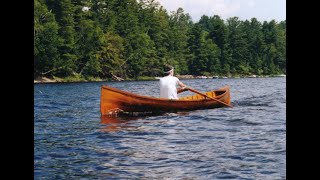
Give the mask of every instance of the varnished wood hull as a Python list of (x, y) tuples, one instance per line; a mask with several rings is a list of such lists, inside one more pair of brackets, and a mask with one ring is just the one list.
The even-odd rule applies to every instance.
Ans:
[[(182, 97), (180, 99), (176, 100), (160, 98), (139, 95), (128, 92), (123, 91), (118, 89), (103, 85), (101, 88), (101, 92), (100, 107), (101, 115), (109, 115), (116, 114), (120, 112), (169, 112), (186, 111), (200, 109), (210, 109), (215, 108), (224, 107), (225, 105), (219, 102), (205, 97), (197, 94), (197, 95)], [(204, 93), (209, 96), (219, 100), (227, 104), (230, 104), (230, 90), (228, 86), (227, 86), (214, 91)]]

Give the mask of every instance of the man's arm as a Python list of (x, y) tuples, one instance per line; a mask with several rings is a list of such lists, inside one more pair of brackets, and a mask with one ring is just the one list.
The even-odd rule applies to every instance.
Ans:
[(179, 80), (178, 84), (182, 89), (183, 87), (183, 89), (187, 87), (185, 84), (180, 81)]
[(179, 81), (178, 84), (181, 88), (178, 88), (177, 91), (178, 94), (182, 92), (187, 91), (187, 86), (186, 85)]

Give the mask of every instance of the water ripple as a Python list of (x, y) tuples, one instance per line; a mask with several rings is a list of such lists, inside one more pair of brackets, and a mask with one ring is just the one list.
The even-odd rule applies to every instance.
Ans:
[(183, 80), (183, 82), (196, 89), (204, 91), (215, 89), (229, 84), (231, 88), (231, 101), (235, 108), (225, 108), (202, 110), (178, 113), (168, 113), (156, 116), (118, 117), (100, 117), (99, 107), (100, 89), (101, 83), (139, 94), (154, 96), (159, 94), (158, 81), (82, 83), (59, 84), (41, 84), (35, 85), (34, 98), (35, 103), (34, 110), (34, 173), (35, 179), (286, 179), (286, 113), (285, 78), (273, 78), (253, 79), (223, 79)]

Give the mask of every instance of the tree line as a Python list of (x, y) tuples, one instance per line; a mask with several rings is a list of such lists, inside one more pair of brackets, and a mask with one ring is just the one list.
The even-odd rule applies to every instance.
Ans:
[(223, 21), (217, 14), (211, 17), (203, 15), (198, 22), (193, 22), (189, 14), (181, 8), (169, 13), (155, 0), (34, 0), (34, 76), (54, 76), (59, 77), (80, 76), (86, 78), (94, 77), (109, 78), (113, 74), (123, 78), (130, 78), (135, 79), (141, 77), (161, 76), (163, 71), (163, 64), (174, 65), (177, 74), (208, 75), (247, 75), (251, 74), (264, 75), (286, 73), (286, 21), (276, 22), (275, 20), (260, 22), (255, 18), (243, 21), (236, 16)]

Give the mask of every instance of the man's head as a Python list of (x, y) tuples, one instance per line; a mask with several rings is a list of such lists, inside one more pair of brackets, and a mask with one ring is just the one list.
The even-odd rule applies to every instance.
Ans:
[(165, 64), (165, 69), (164, 67), (165, 71), (164, 73), (167, 75), (173, 75), (174, 73), (174, 67), (169, 65)]

